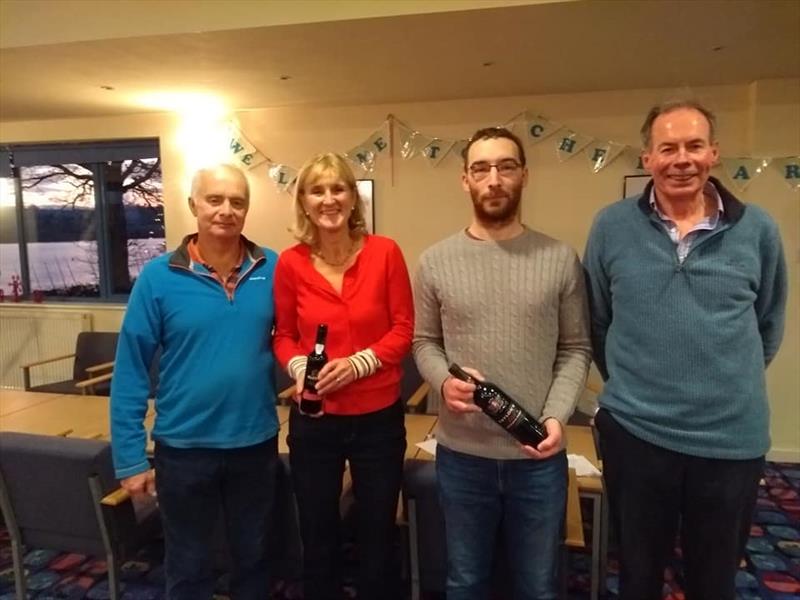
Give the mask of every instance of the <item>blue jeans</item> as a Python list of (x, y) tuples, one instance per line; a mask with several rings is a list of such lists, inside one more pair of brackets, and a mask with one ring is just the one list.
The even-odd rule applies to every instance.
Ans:
[(441, 507), (444, 515), (448, 557), (447, 600), (483, 600), (489, 598), (493, 557), (498, 532), (502, 531), (509, 571), (513, 579), (513, 597), (517, 600), (545, 600), (558, 598), (558, 576), (559, 550), (563, 536), (568, 477), (566, 456), (564, 452), (542, 461), (530, 459), (496, 460), (456, 452), (441, 445), (437, 447), (436, 466)]
[(304, 552), (304, 599), (309, 600), (338, 600), (342, 599), (341, 540), (339, 505), (345, 461), (349, 462), (355, 501), (356, 541), (358, 552), (358, 568), (357, 581), (359, 600), (388, 600), (401, 597), (399, 565), (393, 551), (396, 538), (396, 513), (406, 446), (403, 403), (397, 402), (390, 407), (371, 413), (359, 415), (325, 415), (318, 419), (301, 415), (294, 405), (291, 410), (288, 439), (292, 477), (298, 506)]
[(269, 574), (265, 557), (268, 520), (274, 501), (277, 460), (277, 436), (258, 445), (232, 449), (192, 448), (176, 448), (157, 443), (155, 450), (156, 485), (165, 538), (165, 574), (168, 600), (208, 600), (212, 598), (215, 580), (213, 569), (214, 529), (222, 511), (233, 562), (231, 577), (231, 596), (237, 600), (263, 600), (269, 597)]

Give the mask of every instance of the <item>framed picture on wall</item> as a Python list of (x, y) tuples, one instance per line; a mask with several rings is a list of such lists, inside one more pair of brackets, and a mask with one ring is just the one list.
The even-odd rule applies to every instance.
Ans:
[(375, 233), (375, 229), (374, 225), (375, 221), (374, 212), (374, 179), (357, 179), (356, 182), (359, 194), (362, 200), (364, 207), (364, 216), (366, 221), (367, 231), (370, 233)]
[(638, 196), (642, 194), (647, 184), (652, 177), (648, 174), (644, 175), (630, 175), (624, 177), (623, 190), (623, 197), (625, 198), (633, 196)]

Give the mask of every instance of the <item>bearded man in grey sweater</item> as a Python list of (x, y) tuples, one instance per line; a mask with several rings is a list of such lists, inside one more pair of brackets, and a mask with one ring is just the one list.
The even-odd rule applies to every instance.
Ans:
[[(575, 252), (568, 245), (528, 228), (520, 222), (520, 199), (529, 178), (523, 145), (513, 133), (501, 127), (476, 131), (464, 151), (463, 189), (472, 197), (473, 217), (469, 227), (427, 249), (422, 255), (415, 280), (416, 326), (413, 347), (417, 368), (443, 400), (437, 427), (437, 480), (445, 524), (448, 557), (447, 600), (488, 599), (496, 536), (502, 533), (516, 600), (544, 600), (558, 597), (557, 559), (565, 508), (568, 475), (563, 431), (583, 388), (590, 361), (588, 313), (582, 268)], [(453, 362), (463, 365), (470, 376), (495, 382), (531, 414), (542, 421), (548, 436), (536, 447), (522, 445), (473, 404), (474, 384), (449, 376), (448, 365)]]

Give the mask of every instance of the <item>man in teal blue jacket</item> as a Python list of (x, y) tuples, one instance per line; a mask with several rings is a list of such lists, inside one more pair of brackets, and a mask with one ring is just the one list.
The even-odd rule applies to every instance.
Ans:
[[(249, 187), (245, 175), (235, 167), (222, 165), (198, 171), (193, 180), (189, 206), (197, 221), (197, 233), (186, 237), (178, 250), (148, 262), (133, 288), (120, 334), (111, 393), (112, 447), (116, 474), (130, 494), (157, 493), (165, 531), (167, 597), (171, 600), (207, 600), (213, 596), (212, 537), (216, 521), (222, 513), (234, 562), (231, 589), (234, 599), (262, 600), (268, 596), (268, 575), (264, 539), (274, 496), (278, 424), (275, 405), (271, 335), (273, 320), (272, 290), (276, 253), (258, 247), (241, 235), (249, 205)], [(158, 368), (159, 379), (155, 402), (156, 417), (152, 435), (155, 444), (153, 472), (147, 460), (144, 422), (150, 391), (149, 367), (160, 349)]]
[(747, 535), (765, 455), (769, 448), (769, 415), (764, 370), (777, 351), (782, 338), (788, 278), (777, 224), (760, 207), (740, 202), (708, 173), (719, 157), (712, 113), (698, 103), (687, 101), (654, 106), (643, 125), (643, 164), (653, 177), (642, 196), (625, 199), (603, 209), (595, 219), (583, 258), (589, 281), (594, 357), (605, 382), (596, 419), (611, 514), (618, 535), (620, 559), (620, 600), (661, 600), (664, 568), (672, 552), (679, 523), (688, 600), (734, 600), (734, 578)]

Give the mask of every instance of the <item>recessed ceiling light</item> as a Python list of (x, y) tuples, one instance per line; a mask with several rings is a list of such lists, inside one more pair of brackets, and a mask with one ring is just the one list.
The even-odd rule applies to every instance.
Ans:
[(107, 85), (101, 85), (100, 88), (107, 91), (113, 91), (115, 88), (113, 86)]

